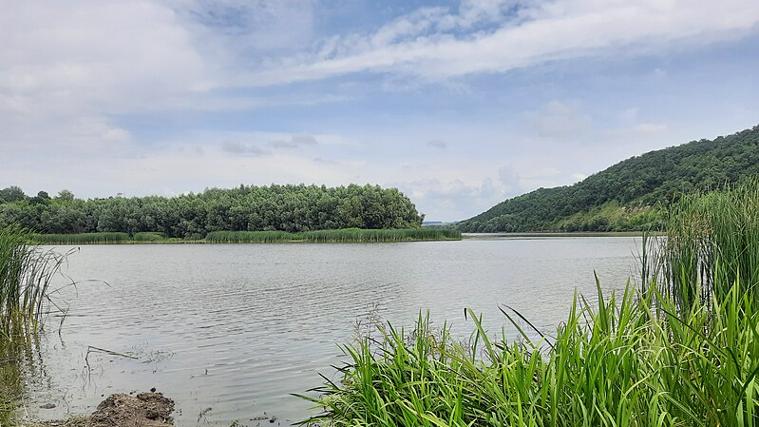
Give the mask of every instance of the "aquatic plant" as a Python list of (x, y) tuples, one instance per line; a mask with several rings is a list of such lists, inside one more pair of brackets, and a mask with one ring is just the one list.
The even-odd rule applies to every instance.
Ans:
[(461, 235), (460, 231), (449, 229), (429, 229), (425, 228), (403, 229), (365, 229), (350, 228), (334, 230), (319, 230), (304, 232), (266, 231), (217, 231), (206, 234), (205, 238), (201, 235), (193, 239), (167, 238), (162, 233), (154, 232), (141, 232), (132, 234), (107, 232), (97, 233), (62, 234), (34, 234), (29, 237), (30, 242), (37, 244), (58, 245), (115, 244), (146, 243), (274, 243), (297, 242), (326, 243), (350, 243), (395, 242), (430, 240), (461, 240)]
[(17, 227), (5, 227), (0, 230), (0, 335), (11, 335), (17, 327), (22, 327), (36, 329), (39, 325), (46, 303), (50, 302), (48, 295), (51, 282), (60, 269), (66, 255), (42, 249), (38, 247), (29, 245), (30, 235)]
[(759, 179), (754, 179), (725, 191), (687, 196), (671, 207), (667, 227), (667, 239), (662, 246), (658, 260), (664, 277), (661, 281), (663, 292), (671, 296), (686, 311), (695, 303), (709, 303), (713, 293), (720, 301), (736, 283), (740, 283), (741, 291), (753, 294), (755, 301), (759, 295)]
[(333, 243), (364, 243), (418, 241), (429, 240), (461, 240), (461, 233), (456, 230), (444, 229), (427, 229), (423, 228), (407, 229), (367, 229), (347, 228), (349, 229), (322, 230), (294, 233), (279, 231), (219, 231), (209, 233), (206, 237), (206, 242), (217, 243), (265, 243), (288, 242)]
[(67, 256), (28, 245), (30, 234), (17, 227), (0, 228), (0, 425), (13, 425), (15, 409), (23, 391), (23, 379), (24, 367), (31, 366), (29, 360), (35, 352), (37, 333), (42, 327), (43, 314), (60, 310), (49, 297), (51, 282), (60, 269)]
[[(759, 421), (756, 410), (759, 399), (756, 376), (759, 365), (759, 338), (755, 330), (759, 318), (747, 294), (740, 294), (740, 286), (735, 286), (711, 312), (699, 308), (684, 322), (668, 314), (657, 317), (652, 299), (637, 299), (631, 287), (622, 296), (611, 295), (607, 301), (600, 290), (596, 308), (577, 297), (565, 324), (559, 328), (555, 338), (508, 343), (505, 339), (490, 340), (479, 318), (469, 311), (475, 330), (467, 345), (455, 341), (447, 331), (432, 334), (428, 317), (420, 318), (411, 334), (388, 326), (378, 341), (365, 340), (343, 348), (350, 361), (343, 367), (340, 382), (327, 381), (315, 402), (325, 412), (307, 421), (336, 426), (386, 426), (409, 425), (448, 426), (493, 426), (516, 425), (534, 426), (663, 425), (672, 426), (755, 425)], [(703, 333), (705, 326), (719, 324), (708, 336)], [(675, 307), (664, 306), (669, 313)]]
[(131, 238), (134, 242), (156, 242), (163, 241), (167, 239), (164, 234), (156, 232), (139, 232), (133, 234)]
[(130, 242), (131, 238), (128, 233), (116, 232), (98, 232), (96, 233), (55, 234), (34, 234), (29, 237), (30, 241), (36, 244), (63, 244), (67, 245), (88, 244), (99, 244), (122, 243)]
[(0, 340), (0, 425), (3, 426), (15, 425), (15, 414), (19, 401), (22, 397), (23, 393), (23, 372), (19, 361), (23, 358), (23, 349), (15, 343), (7, 340)]
[(316, 397), (304, 395), (323, 412), (306, 421), (332, 426), (507, 426), (759, 426), (759, 302), (756, 289), (759, 268), (758, 223), (759, 183), (751, 182), (723, 193), (687, 198), (671, 208), (667, 238), (658, 240), (653, 253), (644, 252), (641, 286), (630, 282), (622, 294), (605, 294), (596, 278), (597, 296), (589, 300), (577, 294), (567, 319), (551, 337), (536, 329), (517, 311), (502, 307), (502, 312), (521, 339), (509, 342), (505, 333), (498, 339), (489, 336), (477, 314), (467, 309), (474, 330), (468, 342), (455, 341), (446, 327), (435, 333), (427, 316), (420, 316), (411, 332), (389, 325), (379, 328), (379, 337), (368, 337), (342, 348), (348, 360), (338, 370), (339, 381), (326, 378)]

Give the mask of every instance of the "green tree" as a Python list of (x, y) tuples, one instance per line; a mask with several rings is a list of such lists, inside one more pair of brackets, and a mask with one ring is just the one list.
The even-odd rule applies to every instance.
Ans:
[(65, 189), (59, 192), (56, 198), (57, 199), (63, 201), (73, 201), (75, 198), (74, 194), (70, 191)]
[(17, 186), (11, 186), (1, 189), (0, 190), (0, 203), (9, 203), (21, 201), (26, 199), (26, 196), (21, 188)]

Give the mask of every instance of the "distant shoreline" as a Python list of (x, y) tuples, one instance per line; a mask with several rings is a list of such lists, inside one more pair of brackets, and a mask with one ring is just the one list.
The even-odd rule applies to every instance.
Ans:
[[(645, 233), (642, 231), (610, 231), (608, 232), (527, 232), (505, 233), (501, 232), (491, 233), (462, 233), (462, 239), (467, 240), (474, 240), (479, 239), (483, 240), (501, 238), (543, 238), (566, 237), (641, 237)], [(647, 232), (649, 235), (656, 236), (664, 235), (660, 232)]]
[(454, 241), (461, 240), (461, 233), (456, 230), (444, 229), (369, 229), (347, 228), (349, 229), (321, 230), (298, 232), (272, 231), (211, 231), (201, 238), (167, 237), (159, 233), (150, 232), (130, 233), (112, 232), (69, 234), (34, 234), (29, 243), (41, 245), (65, 245), (72, 246), (83, 245), (175, 244), (210, 244), (277, 243), (283, 244), (290, 243), (385, 243), (431, 241)]
[[(208, 245), (231, 244), (312, 244), (325, 243), (338, 244), (361, 243), (392, 243), (475, 240), (572, 238), (597, 237), (643, 237), (643, 231), (578, 232), (528, 232), (506, 233), (459, 233), (454, 230), (436, 230), (428, 229), (414, 230), (396, 229), (378, 230), (346, 229), (344, 230), (323, 230), (301, 233), (293, 233), (272, 231), (240, 232), (215, 232), (202, 239), (187, 239), (172, 237), (161, 237), (149, 239), (136, 238), (125, 233), (86, 233), (66, 235), (54, 234), (36, 234), (30, 244), (54, 246), (103, 245)], [(648, 232), (648, 236), (663, 236), (662, 232)], [(223, 234), (223, 236), (211, 236), (217, 233)]]

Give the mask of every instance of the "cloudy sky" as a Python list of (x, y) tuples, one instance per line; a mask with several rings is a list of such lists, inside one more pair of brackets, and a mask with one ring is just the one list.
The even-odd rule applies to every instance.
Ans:
[(625, 158), (653, 149), (733, 132), (759, 124), (759, 0), (470, 0), (432, 1), (410, 0), (123, 0), (0, 0), (0, 187), (17, 184), (29, 193), (70, 189), (80, 196), (171, 194), (245, 184), (294, 183), (373, 183), (401, 188), (431, 220), (453, 220), (469, 217), (505, 198), (543, 186), (568, 185)]

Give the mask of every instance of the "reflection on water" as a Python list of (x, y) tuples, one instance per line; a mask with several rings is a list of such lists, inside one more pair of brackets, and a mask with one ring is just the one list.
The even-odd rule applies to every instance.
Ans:
[(14, 425), (18, 418), (23, 415), (21, 409), (23, 408), (28, 386), (37, 379), (48, 377), (44, 369), (44, 365), (37, 334), (21, 328), (22, 330), (5, 331), (0, 343), (0, 426)]
[[(352, 339), (356, 320), (376, 309), (381, 318), (409, 326), (420, 309), (429, 309), (434, 320), (448, 320), (456, 334), (466, 335), (470, 328), (462, 313), (466, 306), (485, 314), (486, 325), (494, 334), (506, 326), (497, 304), (513, 306), (540, 328), (552, 330), (565, 316), (575, 290), (594, 295), (594, 269), (606, 288), (622, 288), (627, 278), (635, 275), (635, 254), (640, 240), (629, 238), (571, 238), (509, 239), (389, 244), (347, 244), (86, 246), (69, 260), (68, 274), (78, 279), (102, 279), (109, 284), (80, 284), (77, 295), (67, 294), (72, 306), (61, 335), (49, 334), (42, 343), (49, 375), (33, 388), (36, 401), (57, 403), (57, 409), (38, 411), (43, 419), (90, 412), (103, 396), (117, 392), (144, 391), (154, 386), (177, 401), (177, 425), (228, 425), (234, 420), (254, 425), (253, 418), (271, 413), (283, 421), (307, 417), (309, 405), (289, 395), (321, 384), (317, 372), (334, 375), (329, 366), (339, 360), (338, 344)], [(88, 345), (134, 356), (138, 359), (89, 351)], [(507, 337), (517, 333), (507, 328)]]

